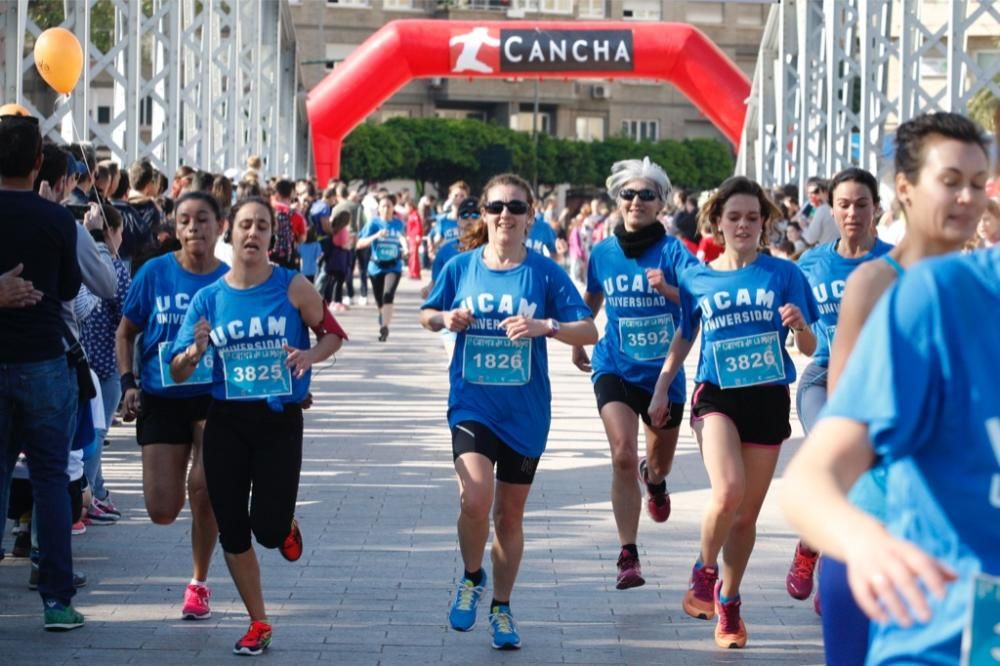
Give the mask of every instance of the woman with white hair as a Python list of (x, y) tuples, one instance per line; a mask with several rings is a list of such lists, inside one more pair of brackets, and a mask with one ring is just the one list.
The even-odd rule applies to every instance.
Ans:
[[(647, 412), (655, 385), (678, 323), (680, 314), (677, 276), (686, 266), (698, 263), (676, 238), (667, 235), (657, 218), (671, 189), (666, 171), (648, 159), (615, 162), (606, 184), (623, 222), (614, 228), (612, 236), (595, 246), (588, 267), (584, 300), (595, 317), (605, 305), (608, 320), (602, 339), (595, 345), (591, 359), (581, 345), (573, 348), (573, 363), (582, 371), (591, 373), (599, 411), (612, 453), (611, 499), (621, 548), (617, 564), (617, 590), (644, 585), (637, 549), (637, 533), (643, 495), (635, 482), (637, 469), (647, 491), (646, 509), (654, 522), (666, 522), (671, 506), (665, 483), (674, 457), (685, 400), (685, 378), (682, 370), (670, 385), (671, 413), (666, 425), (654, 427)], [(640, 462), (638, 452), (639, 420), (644, 424), (645, 456)]]

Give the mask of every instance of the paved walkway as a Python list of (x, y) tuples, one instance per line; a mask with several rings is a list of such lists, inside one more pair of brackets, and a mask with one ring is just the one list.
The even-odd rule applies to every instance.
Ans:
[[(701, 508), (707, 496), (707, 479), (691, 433), (685, 424), (670, 484), (674, 515), (662, 526), (642, 516), (639, 547), (647, 585), (628, 591), (614, 590), (618, 549), (609, 499), (610, 459), (588, 378), (571, 366), (568, 348), (556, 345), (550, 357), (554, 393), (552, 434), (526, 509), (526, 552), (512, 603), (525, 647), (518, 653), (492, 651), (484, 616), (474, 631), (465, 635), (446, 628), (446, 614), (456, 574), (461, 572), (454, 526), (457, 506), (445, 412), (447, 381), (444, 353), (436, 337), (420, 329), (416, 320), (417, 284), (404, 280), (397, 301), (398, 318), (388, 344), (378, 344), (374, 306), (356, 307), (341, 317), (352, 338), (331, 369), (321, 371), (312, 386), (318, 402), (307, 414), (299, 509), (306, 549), (301, 561), (289, 565), (274, 551), (261, 551), (264, 589), (276, 635), (266, 663), (297, 664), (316, 661), (347, 664), (503, 663), (676, 664), (780, 663), (819, 664), (823, 661), (819, 623), (810, 603), (792, 601), (784, 591), (784, 575), (795, 541), (774, 500), (781, 479), (776, 480), (762, 514), (758, 540), (742, 596), (751, 641), (745, 651), (720, 651), (711, 639), (714, 624), (687, 618), (679, 605), (697, 549)], [(208, 664), (232, 660), (231, 645), (246, 629), (246, 615), (218, 552), (212, 568), (213, 619), (198, 623), (179, 621), (180, 602), (190, 571), (187, 510), (172, 527), (152, 526), (143, 509), (140, 459), (132, 427), (115, 427), (105, 454), (105, 474), (124, 519), (113, 527), (93, 527), (73, 540), (76, 565), (91, 581), (74, 600), (89, 622), (85, 628), (64, 634), (43, 633), (38, 594), (27, 591), (27, 560), (0, 561), (0, 664)], [(796, 435), (782, 454), (782, 468), (800, 441)]]

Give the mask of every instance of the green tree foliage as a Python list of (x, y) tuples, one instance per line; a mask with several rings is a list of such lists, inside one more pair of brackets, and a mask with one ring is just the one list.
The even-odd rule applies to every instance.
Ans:
[(637, 142), (625, 137), (611, 137), (603, 141), (588, 143), (541, 134), (537, 138), (537, 152), (530, 134), (473, 120), (426, 118), (393, 118), (381, 125), (368, 123), (358, 127), (345, 139), (341, 172), (345, 179), (384, 180), (395, 178), (414, 178), (418, 183), (429, 182), (440, 192), (455, 180), (464, 179), (478, 190), (493, 174), (487, 155), (496, 156), (496, 146), (509, 150), (511, 168), (531, 181), (537, 180), (541, 187), (564, 183), (579, 187), (602, 186), (614, 161), (648, 156), (666, 169), (673, 183), (697, 190), (713, 188), (732, 174), (734, 163), (729, 145), (713, 139), (670, 140)]

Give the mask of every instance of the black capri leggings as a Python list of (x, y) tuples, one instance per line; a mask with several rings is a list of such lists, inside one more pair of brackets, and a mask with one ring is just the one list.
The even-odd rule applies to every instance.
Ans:
[(300, 405), (285, 405), (283, 412), (272, 412), (263, 401), (213, 401), (209, 409), (204, 435), (203, 459), (209, 496), (219, 529), (221, 546), (226, 553), (240, 554), (250, 549), (252, 532), (259, 544), (267, 548), (278, 548), (289, 533), (296, 503), (302, 455), (303, 431), (302, 411)]
[(392, 272), (389, 272), (378, 275), (371, 275), (370, 278), (377, 306), (380, 307), (384, 304), (393, 304), (394, 300), (394, 296), (400, 280), (401, 273)]

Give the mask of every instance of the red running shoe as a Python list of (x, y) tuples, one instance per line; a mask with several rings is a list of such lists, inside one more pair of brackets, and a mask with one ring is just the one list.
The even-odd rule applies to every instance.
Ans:
[(286, 560), (292, 562), (297, 561), (301, 557), (303, 550), (303, 542), (301, 533), (296, 519), (292, 518), (290, 531), (279, 548), (279, 551)]
[(272, 634), (271, 625), (265, 622), (256, 621), (252, 621), (250, 627), (246, 633), (234, 646), (233, 650), (234, 654), (256, 656), (261, 654), (271, 644)]
[(662, 489), (651, 485), (648, 481), (648, 467), (646, 459), (642, 459), (639, 466), (640, 478), (646, 489), (647, 498), (646, 503), (647, 513), (654, 522), (662, 523), (667, 521), (671, 512), (671, 503), (669, 494), (666, 490), (666, 483), (662, 481)]
[(808, 550), (801, 541), (797, 545), (793, 559), (786, 578), (786, 589), (791, 597), (798, 600), (803, 600), (808, 598), (812, 592), (814, 583), (814, 576), (819, 554)]
[(747, 633), (746, 628), (740, 616), (741, 601), (737, 599), (723, 604), (720, 599), (722, 581), (720, 579), (716, 584), (714, 589), (713, 598), (715, 609), (719, 617), (715, 631), (715, 639), (718, 646), (725, 649), (745, 647), (747, 642)]
[(182, 611), (182, 619), (187, 620), (202, 620), (211, 618), (211, 612), (209, 604), (209, 599), (211, 595), (210, 590), (206, 585), (199, 585), (189, 584), (186, 589), (184, 596), (184, 601)]
[(623, 548), (617, 562), (618, 573), (617, 578), (616, 589), (623, 590), (644, 585), (645, 581), (641, 573), (641, 567), (638, 557), (634, 556), (627, 550)]
[(705, 620), (711, 620), (715, 615), (716, 611), (713, 594), (713, 590), (718, 579), (718, 571), (717, 567), (702, 566), (701, 568), (693, 568), (689, 584), (689, 589), (685, 594), (682, 604), (683, 610), (692, 617)]

